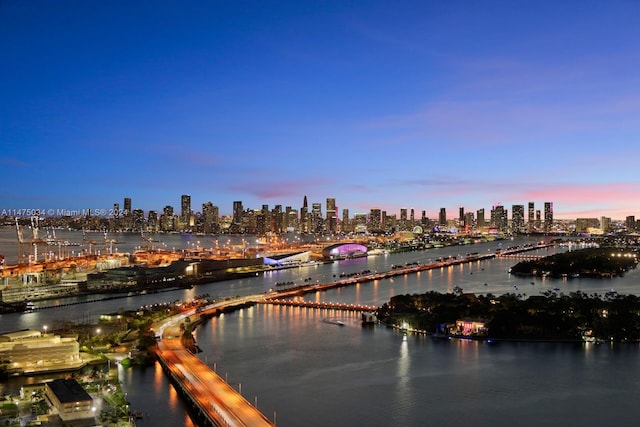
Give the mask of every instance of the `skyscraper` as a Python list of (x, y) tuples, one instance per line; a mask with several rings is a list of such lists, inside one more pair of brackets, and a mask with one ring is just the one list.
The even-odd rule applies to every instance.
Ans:
[(448, 225), (447, 224), (446, 208), (440, 208), (439, 217), (439, 225), (444, 226)]
[(507, 212), (502, 205), (498, 204), (493, 206), (491, 213), (491, 225), (497, 228), (498, 232), (503, 232), (507, 231), (508, 222), (507, 217)]
[(327, 227), (328, 231), (332, 234), (336, 232), (337, 222), (336, 205), (335, 198), (326, 198), (326, 215)]
[(524, 205), (512, 205), (512, 221), (511, 226), (512, 232), (517, 233), (521, 233), (525, 231), (524, 222)]
[(191, 200), (190, 195), (181, 195), (181, 213), (180, 217), (182, 229), (185, 230), (189, 229), (190, 225), (191, 211)]
[(303, 205), (300, 212), (300, 231), (303, 233), (308, 233), (310, 228), (308, 222), (308, 204), (307, 197), (305, 194), (303, 201)]
[(234, 201), (233, 204), (233, 224), (241, 225), (242, 223), (243, 211), (244, 211), (242, 201)]
[(382, 218), (381, 211), (378, 207), (370, 209), (369, 220), (367, 231), (371, 233), (377, 233), (382, 231)]
[(551, 202), (545, 202), (544, 205), (544, 231), (549, 233), (552, 229), (553, 223), (553, 203)]
[(533, 232), (535, 228), (535, 213), (534, 202), (529, 202), (528, 205), (528, 212), (527, 223), (529, 232)]

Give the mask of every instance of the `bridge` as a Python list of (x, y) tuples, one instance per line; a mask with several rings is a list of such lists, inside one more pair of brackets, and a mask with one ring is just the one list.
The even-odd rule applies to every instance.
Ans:
[(535, 255), (520, 253), (511, 253), (509, 254), (503, 254), (499, 255), (499, 258), (510, 259), (532, 260), (537, 260), (546, 257), (545, 255)]
[(345, 304), (329, 302), (314, 302), (302, 300), (265, 299), (257, 303), (266, 304), (279, 305), (299, 307), (323, 309), (331, 309), (348, 311), (371, 312), (377, 310), (377, 307), (373, 306), (350, 304)]
[(254, 406), (196, 356), (186, 349), (179, 338), (180, 332), (177, 322), (189, 316), (175, 318), (173, 322), (162, 327), (163, 338), (158, 344), (156, 351), (157, 358), (164, 370), (176, 386), (177, 391), (186, 399), (197, 419), (198, 425), (221, 427), (272, 427), (276, 425), (270, 421)]

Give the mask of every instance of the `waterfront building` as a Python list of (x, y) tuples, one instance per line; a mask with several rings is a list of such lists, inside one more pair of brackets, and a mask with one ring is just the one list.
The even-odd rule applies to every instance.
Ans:
[(56, 410), (61, 420), (65, 423), (76, 420), (95, 418), (95, 414), (93, 404), (93, 400), (90, 396), (75, 379), (56, 379), (45, 383), (45, 395)]
[(339, 243), (337, 244), (331, 245), (324, 248), (322, 253), (324, 258), (331, 259), (343, 259), (364, 256), (366, 256), (368, 250), (366, 246), (360, 244), (354, 243)]
[(63, 337), (52, 334), (44, 334), (39, 331), (26, 329), (19, 331), (0, 334), (0, 360), (5, 361), (8, 373), (33, 373), (60, 370), (67, 370), (80, 368), (84, 363), (79, 354), (79, 344), (76, 337)]
[(611, 218), (603, 216), (602, 215), (600, 223), (601, 229), (603, 234), (609, 233), (611, 230)]

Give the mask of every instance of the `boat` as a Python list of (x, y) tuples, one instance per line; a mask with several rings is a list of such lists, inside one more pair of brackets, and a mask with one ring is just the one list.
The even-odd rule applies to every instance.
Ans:
[(323, 322), (333, 324), (339, 326), (345, 326), (345, 324), (342, 320), (324, 319), (323, 318)]

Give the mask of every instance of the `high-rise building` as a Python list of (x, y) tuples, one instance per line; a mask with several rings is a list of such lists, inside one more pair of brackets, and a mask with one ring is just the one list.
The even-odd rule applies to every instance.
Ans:
[(158, 218), (157, 212), (154, 210), (150, 210), (147, 215), (147, 230), (150, 232), (155, 232), (159, 231), (159, 227)]
[(442, 226), (446, 226), (447, 224), (446, 208), (440, 208), (439, 217), (439, 225)]
[(242, 223), (243, 216), (244, 210), (242, 201), (234, 201), (233, 204), (233, 218), (232, 220), (233, 224), (241, 225)]
[(552, 231), (553, 225), (553, 203), (551, 202), (545, 202), (544, 205), (544, 232), (548, 232)]
[(512, 205), (512, 216), (511, 229), (513, 233), (522, 233), (525, 231), (524, 214), (524, 205)]
[(528, 212), (527, 223), (529, 232), (533, 232), (535, 229), (535, 217), (534, 202), (529, 202), (528, 205)]
[(174, 210), (172, 206), (167, 205), (163, 209), (163, 213), (160, 220), (160, 226), (162, 231), (175, 231), (175, 227)]
[(123, 228), (129, 230), (132, 228), (133, 223), (132, 218), (132, 203), (131, 198), (124, 198), (124, 205), (123, 213), (122, 218), (123, 216)]
[(484, 228), (486, 226), (485, 211), (485, 210), (486, 209), (482, 208), (477, 210), (477, 212), (476, 227), (480, 229)]
[(131, 198), (124, 198), (124, 208), (123, 213), (124, 215), (131, 214), (132, 210), (132, 203)]
[(324, 228), (323, 220), (322, 218), (321, 203), (312, 203), (311, 218), (311, 231), (314, 233), (322, 233)]
[(132, 219), (133, 223), (132, 230), (135, 231), (140, 231), (144, 230), (144, 213), (142, 209), (134, 209), (132, 212)]
[(202, 205), (203, 229), (203, 233), (210, 234), (214, 232), (214, 226), (215, 222), (214, 215), (214, 207), (212, 202), (207, 202)]
[(629, 232), (633, 232), (636, 231), (636, 221), (635, 216), (627, 216), (625, 222), (626, 227)]
[(273, 232), (280, 235), (283, 231), (283, 216), (282, 205), (275, 205), (271, 215), (272, 227)]
[(191, 199), (190, 195), (181, 195), (181, 212), (180, 219), (183, 230), (187, 230), (190, 226), (191, 210)]
[(370, 209), (368, 226), (366, 230), (370, 233), (378, 233), (382, 231), (382, 219), (381, 210), (376, 207), (371, 209)]
[(465, 212), (464, 207), (459, 207), (459, 216), (458, 220), (460, 224), (464, 224), (464, 222)]
[(326, 198), (326, 215), (327, 231), (333, 235), (336, 231), (337, 226), (337, 222), (336, 205), (335, 198)]
[(401, 208), (400, 211), (400, 217), (398, 226), (400, 231), (404, 231), (408, 230), (408, 212), (407, 208)]
[(303, 201), (303, 205), (300, 212), (300, 231), (303, 233), (308, 233), (310, 228), (308, 221), (308, 204), (307, 197), (305, 194)]
[(340, 232), (347, 233), (352, 231), (349, 217), (349, 209), (343, 209), (342, 212), (342, 220), (340, 228)]
[(502, 205), (498, 204), (499, 205), (494, 205), (491, 211), (491, 225), (496, 228), (500, 232), (505, 232), (508, 230), (508, 226), (507, 211)]

